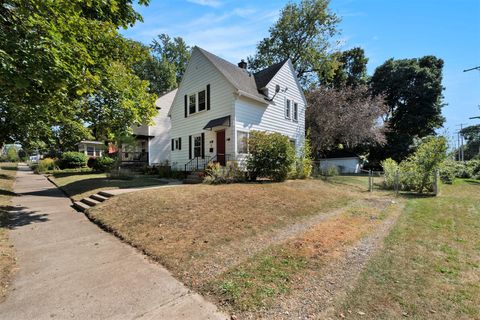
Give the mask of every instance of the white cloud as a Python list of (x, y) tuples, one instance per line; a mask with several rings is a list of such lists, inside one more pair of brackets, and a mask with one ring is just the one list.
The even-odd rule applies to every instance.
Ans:
[(204, 6), (207, 6), (215, 8), (220, 7), (222, 4), (222, 2), (217, 0), (186, 0), (189, 2)]

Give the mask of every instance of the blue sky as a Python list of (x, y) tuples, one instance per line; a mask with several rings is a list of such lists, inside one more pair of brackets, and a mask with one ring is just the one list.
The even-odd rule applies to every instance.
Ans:
[[(413, 58), (432, 54), (445, 60), (443, 85), (447, 88), (444, 92), (446, 106), (442, 111), (447, 120), (445, 127), (439, 131), (451, 136), (458, 129), (457, 125), (461, 123), (473, 124), (480, 123), (480, 120), (468, 120), (470, 116), (480, 115), (480, 71), (461, 72), (465, 69), (480, 65), (480, 0), (331, 0), (330, 9), (341, 17), (338, 49), (348, 49), (359, 45), (364, 49), (369, 60), (368, 69), (370, 74), (387, 59)], [(127, 37), (149, 44), (156, 35), (163, 33), (184, 38), (189, 45), (197, 45), (218, 55), (234, 63), (254, 53), (256, 43), (268, 34), (268, 29), (278, 17), (281, 9), (287, 1), (256, 1), (202, 0), (172, 1), (152, 0), (148, 7), (136, 7), (144, 19), (144, 23), (137, 23), (134, 27), (120, 31)]]

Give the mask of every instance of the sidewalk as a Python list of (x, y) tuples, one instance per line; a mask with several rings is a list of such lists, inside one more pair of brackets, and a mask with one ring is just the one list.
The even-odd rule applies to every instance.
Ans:
[(13, 213), (10, 238), (16, 250), (18, 270), (6, 299), (0, 306), (0, 319), (180, 319), (227, 319), (226, 316), (217, 311), (216, 307), (197, 294), (190, 291), (174, 278), (161, 266), (150, 261), (133, 248), (100, 229), (81, 214), (72, 209), (70, 200), (42, 176), (33, 174), (26, 166), (19, 166), (14, 190), (19, 196), (13, 198), (15, 209)]

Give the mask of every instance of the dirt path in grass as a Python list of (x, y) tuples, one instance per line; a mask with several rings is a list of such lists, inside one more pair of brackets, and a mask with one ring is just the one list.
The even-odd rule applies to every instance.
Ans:
[(383, 241), (394, 225), (403, 210), (404, 202), (395, 203), (395, 209), (373, 231), (352, 245), (345, 248), (317, 272), (301, 275), (297, 280), (291, 293), (278, 299), (273, 307), (259, 312), (242, 314), (240, 318), (249, 319), (322, 319), (349, 318), (349, 314), (336, 313), (336, 309), (344, 299), (347, 293), (352, 290), (361, 272), (373, 255), (383, 247)]
[(350, 209), (359, 206), (373, 206), (383, 208), (387, 207), (392, 201), (389, 197), (369, 195), (354, 201), (347, 205), (327, 212), (322, 212), (309, 217), (298, 223), (289, 225), (282, 229), (271, 232), (266, 232), (220, 246), (216, 247), (214, 252), (207, 255), (205, 259), (201, 258), (195, 259), (192, 263), (190, 270), (195, 270), (195, 274), (189, 275), (184, 275), (183, 280), (191, 283), (195, 288), (197, 283), (206, 283), (220, 274), (226, 271), (233, 266), (241, 263), (254, 255), (263, 251), (270, 246), (283, 243), (292, 238), (303, 233), (312, 227), (341, 214)]

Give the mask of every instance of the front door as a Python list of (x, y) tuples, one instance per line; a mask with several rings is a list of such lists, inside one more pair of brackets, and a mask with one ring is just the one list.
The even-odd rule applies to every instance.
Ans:
[(217, 157), (217, 161), (221, 164), (219, 165), (225, 166), (226, 159), (225, 152), (225, 130), (221, 130), (216, 132), (216, 143)]

